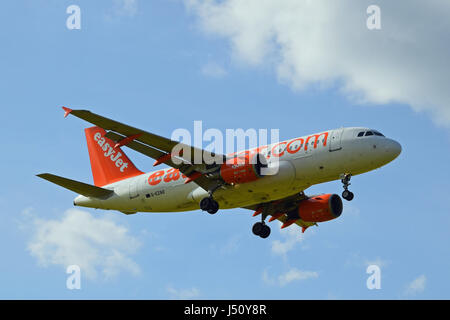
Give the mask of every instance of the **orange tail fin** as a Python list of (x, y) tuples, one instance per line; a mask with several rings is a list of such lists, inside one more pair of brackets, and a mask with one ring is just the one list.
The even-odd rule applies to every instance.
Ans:
[(116, 143), (110, 139), (105, 137), (106, 131), (99, 127), (85, 128), (86, 137), (94, 183), (97, 186), (102, 186), (144, 173), (137, 169), (131, 161), (119, 147), (114, 148)]

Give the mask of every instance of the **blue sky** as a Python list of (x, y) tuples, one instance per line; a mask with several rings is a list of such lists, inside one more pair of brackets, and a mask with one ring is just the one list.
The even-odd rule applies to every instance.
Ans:
[[(382, 30), (368, 31), (365, 27), (367, 1), (356, 5), (331, 13), (322, 8), (307, 8), (334, 21), (338, 14), (361, 15), (361, 30), (352, 26), (350, 17), (343, 27), (358, 30), (334, 43), (336, 50), (325, 50), (329, 44), (295, 42), (315, 32), (293, 24), (273, 24), (268, 37), (264, 33), (271, 20), (251, 28), (251, 21), (261, 22), (251, 6), (256, 5), (262, 16), (287, 9), (289, 1), (274, 9), (251, 2), (240, 11), (243, 17), (233, 16), (227, 8), (201, 1), (94, 1), (7, 1), (0, 12), (0, 102), (2, 113), (2, 184), (0, 196), (0, 298), (125, 299), (164, 299), (189, 298), (212, 299), (447, 299), (450, 281), (449, 184), (450, 142), (447, 92), (435, 88), (448, 88), (450, 82), (440, 59), (450, 51), (440, 40), (450, 29), (445, 21), (427, 24), (416, 30), (401, 18), (407, 15), (426, 21), (436, 8), (433, 0), (414, 11), (381, 1)], [(252, 212), (242, 209), (224, 210), (213, 216), (200, 212), (126, 215), (89, 209), (70, 211), (75, 194), (34, 177), (36, 173), (49, 172), (92, 183), (83, 129), (89, 125), (74, 117), (63, 118), (61, 107), (84, 108), (167, 137), (177, 128), (193, 129), (193, 120), (203, 120), (203, 128), (279, 128), (281, 140), (342, 126), (369, 126), (402, 143), (402, 155), (388, 166), (351, 179), (355, 200), (346, 203), (341, 218), (307, 230), (304, 236), (295, 228), (279, 231), (275, 221), (270, 238), (263, 240), (251, 235)], [(82, 271), (82, 290), (66, 289), (66, 254), (57, 249), (80, 248), (82, 243), (93, 257), (89, 262), (90, 276)], [(87, 233), (62, 235), (72, 216), (83, 217), (88, 227), (100, 226), (98, 237), (105, 237), (105, 245), (87, 238)], [(73, 3), (81, 7), (81, 30), (66, 29), (67, 7)], [(381, 269), (381, 290), (367, 290), (367, 265), (378, 264)], [(309, 188), (308, 193), (341, 193), (342, 187), (339, 180)], [(153, 160), (127, 150), (137, 167), (150, 172)], [(230, 8), (241, 8), (238, 1), (220, 1)], [(288, 30), (298, 28), (299, 36), (290, 39)], [(44, 242), (52, 236), (66, 244)], [(375, 43), (380, 51), (363, 51)], [(104, 231), (118, 232), (116, 238)], [(309, 20), (301, 14), (297, 21)], [(410, 42), (412, 31), (418, 38)], [(440, 14), (449, 11), (445, 5)]]

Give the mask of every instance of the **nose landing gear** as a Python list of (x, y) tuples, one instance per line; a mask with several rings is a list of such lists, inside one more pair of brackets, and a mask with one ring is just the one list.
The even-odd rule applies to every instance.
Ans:
[(351, 175), (352, 174), (349, 173), (341, 175), (341, 181), (343, 184), (344, 191), (342, 192), (342, 196), (345, 200), (350, 201), (354, 198), (354, 194), (350, 191), (349, 192), (348, 187), (350, 184)]

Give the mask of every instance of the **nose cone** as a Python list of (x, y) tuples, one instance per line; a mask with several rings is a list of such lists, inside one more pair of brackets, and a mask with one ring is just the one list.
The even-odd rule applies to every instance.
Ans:
[(386, 142), (384, 150), (385, 150), (385, 155), (387, 159), (388, 157), (388, 161), (391, 161), (398, 157), (401, 152), (402, 148), (400, 144), (396, 141), (391, 139), (387, 139)]

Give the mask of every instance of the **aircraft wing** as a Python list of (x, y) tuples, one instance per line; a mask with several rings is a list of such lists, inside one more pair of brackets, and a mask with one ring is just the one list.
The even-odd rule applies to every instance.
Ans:
[[(167, 153), (135, 140), (129, 142), (126, 146), (131, 149), (150, 157), (154, 159), (159, 159), (167, 154)], [(197, 172), (198, 166), (191, 165), (189, 162), (185, 161), (180, 164), (175, 164), (169, 157), (164, 163), (171, 167), (178, 169), (185, 175), (189, 177)], [(203, 175), (202, 175), (192, 181), (201, 187), (206, 190), (210, 190), (216, 185), (216, 181)], [(105, 136), (112, 140), (116, 142), (120, 141), (127, 138), (115, 132), (109, 131)]]
[[(74, 110), (64, 107), (66, 117), (70, 114), (82, 119), (107, 131), (105, 136), (116, 142), (121, 146), (124, 145), (132, 149), (156, 160), (157, 163), (164, 163), (179, 170), (188, 177), (195, 175), (194, 182), (206, 190), (213, 188), (217, 183), (216, 179), (211, 179), (204, 175), (214, 165), (204, 163), (203, 158), (219, 158), (224, 162), (226, 156), (215, 154), (211, 152), (183, 144), (179, 142), (127, 125), (91, 112), (87, 110)], [(191, 150), (187, 155), (182, 153), (176, 155), (180, 163), (175, 164), (171, 157), (172, 151), (176, 145), (178, 149), (183, 148)], [(194, 164), (196, 156), (203, 162)]]
[[(284, 224), (288, 220), (287, 213), (297, 208), (300, 202), (308, 198), (302, 191), (300, 193), (280, 199), (268, 202), (256, 204), (251, 206), (243, 207), (247, 209), (255, 211), (254, 216), (262, 214), (273, 217), (268, 221), (278, 220)], [(299, 219), (294, 223), (303, 228), (302, 229), (302, 233), (309, 227), (317, 224), (313, 222), (309, 222)]]

